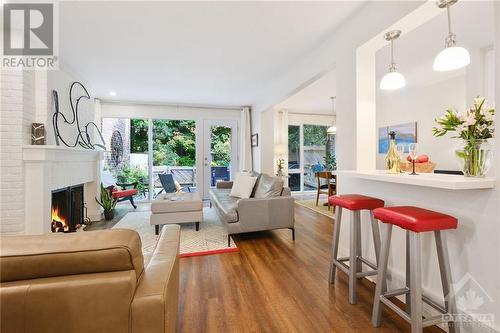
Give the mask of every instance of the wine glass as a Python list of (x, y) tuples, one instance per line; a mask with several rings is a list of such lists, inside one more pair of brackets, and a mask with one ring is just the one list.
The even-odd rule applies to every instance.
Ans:
[(409, 146), (409, 155), (412, 160), (413, 168), (413, 170), (411, 174), (409, 175), (417, 175), (417, 173), (415, 171), (415, 162), (418, 156), (418, 151), (417, 153), (418, 147), (417, 143), (410, 143)]

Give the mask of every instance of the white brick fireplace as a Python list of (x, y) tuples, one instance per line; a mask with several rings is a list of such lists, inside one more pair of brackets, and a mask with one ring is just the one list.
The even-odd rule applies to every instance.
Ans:
[[(59, 146), (55, 145), (54, 132), (52, 126), (52, 116), (55, 111), (51, 93), (54, 88), (59, 92), (61, 110), (70, 118), (69, 89), (72, 82), (81, 81), (77, 75), (72, 75), (70, 71), (61, 69), (52, 71), (21, 71), (0, 71), (0, 234), (30, 234), (51, 232), (50, 225), (51, 191), (55, 189), (84, 184), (85, 200), (91, 220), (99, 220), (100, 210), (94, 199), (97, 194), (100, 181), (99, 165), (103, 152)], [(100, 124), (100, 115), (97, 110), (98, 100), (92, 100), (82, 106), (81, 119), (83, 123), (90, 121)], [(31, 146), (31, 124), (35, 122), (45, 124), (47, 141), (45, 146)], [(73, 143), (78, 133), (74, 125), (61, 124), (61, 131), (66, 139)], [(91, 86), (87, 86), (92, 95)]]
[(100, 219), (101, 211), (95, 200), (100, 184), (100, 164), (103, 152), (94, 150), (67, 148), (59, 146), (37, 146), (27, 145), (22, 148), (25, 172), (25, 234), (39, 234), (51, 232), (51, 207), (52, 191), (63, 188), (83, 184), (84, 186), (84, 201), (88, 210), (88, 217), (94, 221)]

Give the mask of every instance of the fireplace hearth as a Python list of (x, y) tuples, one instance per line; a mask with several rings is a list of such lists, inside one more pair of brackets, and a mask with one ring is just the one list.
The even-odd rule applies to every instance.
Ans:
[(84, 222), (84, 188), (83, 184), (52, 191), (51, 218), (51, 232), (75, 232), (79, 226)]

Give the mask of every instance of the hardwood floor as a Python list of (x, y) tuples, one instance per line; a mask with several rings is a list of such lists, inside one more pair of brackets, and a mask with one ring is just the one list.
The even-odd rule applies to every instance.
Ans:
[[(373, 285), (367, 280), (362, 281), (358, 287), (358, 305), (350, 305), (348, 301), (348, 288), (346, 275), (339, 271), (335, 285), (328, 284), (328, 275), (332, 229), (333, 225), (330, 219), (301, 206), (296, 206), (296, 241), (292, 242), (290, 230), (281, 230), (248, 234), (234, 238), (241, 252), (235, 253), (185, 258), (180, 259), (180, 304), (178, 320), (178, 332), (380, 332), (409, 332), (410, 328), (406, 322), (386, 309), (383, 314), (383, 325), (376, 330), (371, 324), (371, 314), (373, 298)], [(425, 333), (444, 332), (436, 327), (424, 329)]]

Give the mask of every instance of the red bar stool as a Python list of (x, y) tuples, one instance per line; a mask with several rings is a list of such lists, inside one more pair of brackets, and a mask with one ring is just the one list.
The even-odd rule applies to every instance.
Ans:
[[(355, 194), (349, 194), (345, 195), (329, 196), (329, 203), (336, 206), (336, 214), (333, 233), (332, 254), (332, 258), (330, 268), (329, 282), (333, 284), (335, 279), (336, 269), (337, 267), (349, 276), (349, 302), (356, 305), (356, 289), (357, 279), (377, 274), (377, 265), (362, 257), (361, 248), (361, 221), (360, 214), (361, 210), (369, 210), (370, 214), (374, 244), (376, 256), (378, 259), (380, 246), (380, 237), (378, 224), (373, 215), (373, 209), (384, 206), (384, 201), (376, 198)], [(342, 210), (344, 208), (352, 211), (350, 227), (350, 257), (338, 258), (338, 251)], [(362, 262), (374, 270), (362, 272)], [(349, 267), (343, 262), (349, 261)]]
[[(374, 217), (386, 224), (379, 259), (379, 266), (372, 318), (372, 322), (375, 327), (380, 326), (382, 308), (381, 303), (383, 303), (411, 324), (411, 333), (421, 333), (423, 328), (448, 321), (450, 333), (455, 332), (455, 326), (452, 321), (453, 315), (457, 313), (451, 278), (451, 273), (448, 254), (442, 230), (457, 228), (457, 219), (451, 216), (412, 206), (397, 207), (379, 208), (373, 211)], [(445, 302), (444, 308), (432, 300), (422, 294), (421, 271), (421, 248), (420, 233), (434, 231), (438, 259)], [(393, 225), (398, 226), (406, 231), (406, 287), (397, 290), (387, 291), (386, 280), (388, 259)], [(424, 319), (422, 312), (423, 302), (425, 302), (443, 314)], [(406, 313), (388, 299), (400, 295), (406, 295)]]

